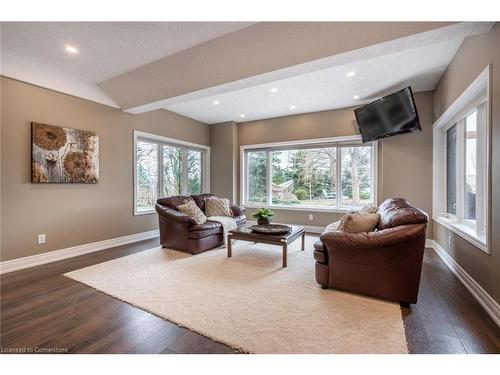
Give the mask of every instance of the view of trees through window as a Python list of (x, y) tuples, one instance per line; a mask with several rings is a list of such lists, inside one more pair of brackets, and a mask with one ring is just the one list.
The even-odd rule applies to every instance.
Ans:
[[(182, 148), (165, 145), (161, 148), (163, 148), (163, 162), (162, 169), (163, 187), (162, 196), (180, 195), (182, 190), (181, 172), (182, 164), (182, 155), (183, 151)], [(152, 205), (154, 206), (154, 202)]]
[(157, 197), (158, 151), (158, 144), (140, 141), (137, 141), (136, 150), (137, 171), (136, 198), (136, 203), (137, 207), (143, 209), (153, 207)]
[(249, 182), (248, 186), (249, 198), (250, 196), (249, 202), (254, 203), (266, 203), (267, 197), (267, 152), (265, 151), (248, 152), (248, 178)]
[[(247, 151), (247, 201), (251, 204), (295, 205), (344, 206), (360, 206), (372, 201), (372, 146), (341, 146), (306, 149), (288, 149)], [(271, 169), (271, 180), (268, 184), (268, 164)], [(342, 179), (338, 186), (338, 178)]]
[(202, 190), (201, 181), (202, 183), (202, 154), (200, 151), (190, 150), (188, 152), (188, 194), (201, 194)]
[[(168, 196), (184, 194), (200, 194), (202, 191), (202, 164), (203, 152), (183, 146), (164, 144), (157, 142), (149, 142), (146, 140), (138, 140), (136, 143), (136, 206), (137, 210), (149, 210), (153, 208), (159, 196)], [(161, 172), (161, 181), (158, 180), (158, 173)]]

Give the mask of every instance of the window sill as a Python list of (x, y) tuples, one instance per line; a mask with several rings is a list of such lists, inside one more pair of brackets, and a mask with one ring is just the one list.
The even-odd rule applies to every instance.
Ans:
[(151, 214), (155, 214), (156, 212), (156, 210), (155, 209), (151, 209), (149, 210), (144, 210), (136, 211), (134, 212), (134, 216), (139, 216)]
[(490, 254), (489, 247), (488, 249), (486, 236), (483, 234), (479, 234), (473, 229), (469, 226), (452, 219), (441, 216), (438, 216), (433, 218), (436, 222), (440, 224), (449, 230), (455, 233), (475, 246), (479, 248), (486, 253)]
[(350, 211), (352, 208), (335, 208), (323, 206), (292, 206), (282, 205), (284, 206), (278, 205), (263, 205), (247, 204), (242, 205), (248, 209), (252, 209), (267, 208), (277, 210), (299, 211), (318, 212), (340, 213), (344, 214)]

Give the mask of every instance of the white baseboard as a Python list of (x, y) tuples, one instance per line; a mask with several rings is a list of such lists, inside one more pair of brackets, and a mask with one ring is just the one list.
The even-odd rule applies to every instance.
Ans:
[(0, 274), (3, 274), (40, 265), (57, 261), (89, 253), (107, 249), (132, 243), (152, 238), (159, 236), (159, 230), (152, 230), (154, 231), (143, 232), (111, 239), (85, 244), (58, 250), (48, 252), (26, 257), (0, 262)]
[(500, 326), (500, 305), (476, 282), (453, 258), (434, 240), (426, 240), (426, 247), (433, 248), (447, 266), (457, 277), (485, 310), (498, 326)]
[[(321, 234), (325, 228), (326, 227), (320, 226), (311, 226), (299, 224), (281, 223), (276, 223), (276, 224), (295, 225), (299, 225), (303, 226), (306, 232), (316, 234)], [(247, 220), (247, 225), (256, 225), (257, 223), (256, 221), (252, 220)]]

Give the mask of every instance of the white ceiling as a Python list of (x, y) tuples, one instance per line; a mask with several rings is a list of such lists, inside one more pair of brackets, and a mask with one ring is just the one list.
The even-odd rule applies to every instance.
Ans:
[[(209, 124), (231, 121), (242, 122), (309, 112), (313, 112), (360, 105), (407, 86), (411, 86), (414, 92), (433, 90), (466, 36), (488, 31), (494, 23), (459, 23), (458, 24), (369, 47), (298, 66), (269, 74), (209, 89), (137, 108), (129, 109), (132, 114), (160, 107)], [(346, 77), (347, 72), (356, 72), (354, 77)], [(276, 93), (271, 92), (272, 87), (278, 89)], [(360, 99), (353, 99), (354, 95), (358, 95)], [(213, 105), (214, 101), (218, 101), (220, 105)], [(275, 79), (281, 76), (288, 77), (283, 79)]]
[[(163, 108), (206, 123), (233, 121), (240, 122), (358, 105), (408, 85), (416, 91), (432, 90), (436, 84), (465, 37), (490, 30), (494, 22), (462, 22), (445, 27), (298, 65), (133, 108), (125, 109), (132, 114)], [(1, 43), (0, 74), (48, 88), (112, 106), (118, 107), (99, 87), (97, 83), (200, 43), (246, 27), (253, 23), (231, 22), (59, 22), (3, 22), (1, 26)], [(77, 56), (68, 55), (64, 50), (65, 44), (72, 44), (80, 50)], [(356, 75), (350, 78), (345, 76), (348, 71), (355, 71)], [(270, 93), (271, 87), (276, 87), (278, 92)], [(212, 104), (216, 100), (221, 103), (217, 107)], [(354, 100), (352, 95), (359, 95), (360, 99)]]
[[(308, 112), (313, 112), (359, 105), (367, 101), (371, 101), (390, 92), (410, 85), (414, 92), (430, 90), (434, 88), (463, 40), (457, 39), (451, 41), (413, 49), (397, 53), (385, 55), (353, 63), (247, 88), (166, 106), (166, 109), (209, 124), (231, 121), (242, 122)], [(357, 74), (353, 77), (347, 77), (345, 74), (352, 71)], [(271, 92), (272, 87), (278, 89), (276, 93)], [(359, 99), (353, 99), (353, 95), (359, 95)], [(217, 100), (219, 105), (212, 104)], [(293, 105), (294, 109), (289, 108)], [(245, 117), (241, 118), (242, 113)]]
[[(250, 22), (2, 22), (1, 27), (1, 73), (7, 76), (107, 104), (115, 105), (97, 86), (97, 83), (193, 46), (249, 26)], [(79, 54), (73, 57), (64, 51), (65, 44), (75, 45), (79, 50)]]

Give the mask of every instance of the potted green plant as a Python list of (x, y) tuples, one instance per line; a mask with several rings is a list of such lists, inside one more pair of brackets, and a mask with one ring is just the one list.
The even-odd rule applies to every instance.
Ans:
[(267, 208), (261, 208), (256, 211), (256, 212), (252, 214), (252, 217), (257, 219), (257, 223), (260, 225), (269, 225), (271, 221), (272, 216), (274, 216), (274, 212)]

